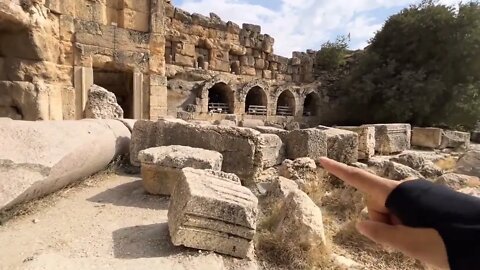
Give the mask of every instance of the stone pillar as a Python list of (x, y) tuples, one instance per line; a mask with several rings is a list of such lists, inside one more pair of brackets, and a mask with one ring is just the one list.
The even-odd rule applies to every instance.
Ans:
[(76, 119), (82, 119), (86, 104), (88, 96), (88, 92), (89, 88), (93, 85), (94, 81), (93, 80), (93, 68), (89, 67), (80, 67), (76, 66), (74, 69), (74, 77), (75, 99), (75, 115)]
[(133, 79), (133, 112), (134, 119), (142, 119), (143, 115), (143, 73), (139, 72), (134, 72)]
[(151, 74), (150, 77), (150, 120), (157, 120), (159, 117), (167, 115), (167, 77), (157, 74)]

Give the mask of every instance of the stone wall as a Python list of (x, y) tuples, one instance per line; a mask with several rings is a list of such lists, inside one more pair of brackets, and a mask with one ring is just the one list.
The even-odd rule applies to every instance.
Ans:
[(32, 102), (40, 109), (36, 115), (24, 111), (16, 97), (4, 98), (0, 105), (0, 114), (5, 111), (12, 115), (14, 110), (18, 118), (29, 120), (67, 119), (82, 118), (87, 96), (87, 91), (94, 82), (95, 71), (125, 73), (133, 78), (131, 84), (133, 114), (135, 118), (155, 118), (166, 114), (167, 106), (164, 49), (165, 51), (164, 26), (164, 0), (78, 0), (74, 1), (50, 0), (21, 1), (15, 0), (8, 3), (0, 3), (0, 81), (8, 81), (18, 86), (24, 85), (22, 92), (31, 93), (29, 82), (36, 85), (36, 97)]

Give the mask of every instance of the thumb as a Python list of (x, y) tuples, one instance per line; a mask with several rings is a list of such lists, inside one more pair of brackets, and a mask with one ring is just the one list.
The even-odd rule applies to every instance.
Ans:
[(371, 221), (362, 221), (357, 224), (357, 230), (363, 235), (375, 242), (382, 245), (390, 247), (402, 252), (406, 255), (422, 261), (442, 269), (448, 268), (448, 262), (446, 249), (442, 239), (436, 230), (432, 229), (422, 229), (412, 228), (400, 225), (390, 225), (383, 223)]

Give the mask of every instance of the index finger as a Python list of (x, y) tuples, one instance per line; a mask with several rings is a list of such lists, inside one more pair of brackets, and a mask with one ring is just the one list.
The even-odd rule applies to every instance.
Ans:
[(358, 189), (358, 190), (371, 196), (371, 198), (380, 203), (384, 204), (388, 196), (395, 187), (399, 185), (400, 182), (395, 181), (383, 178), (360, 169), (326, 158), (320, 158), (320, 163), (327, 171), (336, 176), (348, 184)]

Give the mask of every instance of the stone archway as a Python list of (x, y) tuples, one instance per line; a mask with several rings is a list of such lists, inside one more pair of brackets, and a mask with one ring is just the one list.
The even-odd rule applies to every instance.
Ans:
[(208, 113), (233, 113), (234, 107), (234, 97), (233, 92), (229, 85), (223, 82), (218, 82), (208, 89)]
[(312, 93), (307, 94), (304, 101), (303, 108), (303, 115), (306, 116), (318, 116), (319, 109), (320, 103), (320, 99), (319, 95), (315, 92), (310, 92)]
[(295, 95), (289, 90), (283, 90), (285, 91), (281, 92), (277, 99), (276, 115), (283, 116), (294, 116), (296, 111), (296, 102)]
[(259, 86), (255, 86), (248, 91), (245, 100), (245, 113), (253, 115), (266, 115), (267, 113), (268, 99), (264, 89)]

